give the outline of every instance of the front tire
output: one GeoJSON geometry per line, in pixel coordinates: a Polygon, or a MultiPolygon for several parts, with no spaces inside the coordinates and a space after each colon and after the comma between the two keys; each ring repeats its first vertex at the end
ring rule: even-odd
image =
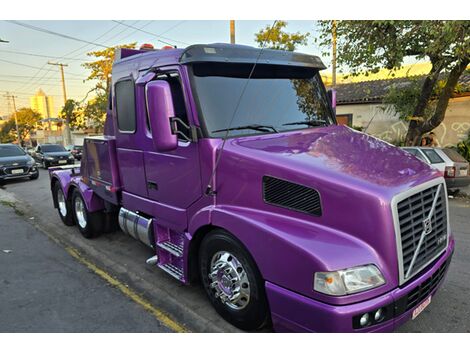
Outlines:
{"type": "Polygon", "coordinates": [[[262,277],[253,259],[244,246],[229,233],[218,228],[206,235],[201,244],[199,256],[199,269],[202,282],[205,290],[211,303],[219,314],[226,320],[238,328],[245,330],[252,330],[261,328],[266,324],[269,318],[269,311],[262,277]]]}
{"type": "Polygon", "coordinates": [[[46,171],[49,167],[49,163],[45,160],[43,160],[42,162],[42,166],[46,171]]]}
{"type": "Polygon", "coordinates": [[[72,205],[73,215],[76,223],[81,233],[84,237],[89,239],[97,236],[101,233],[102,229],[103,221],[103,213],[99,211],[92,213],[89,212],[87,208],[84,200],[79,191],[75,189],[72,196],[72,205]]]}
{"type": "Polygon", "coordinates": [[[67,226],[71,226],[75,224],[70,202],[66,197],[63,192],[59,182],[55,182],[53,189],[53,195],[57,205],[57,209],[60,217],[63,223],[67,226]]]}

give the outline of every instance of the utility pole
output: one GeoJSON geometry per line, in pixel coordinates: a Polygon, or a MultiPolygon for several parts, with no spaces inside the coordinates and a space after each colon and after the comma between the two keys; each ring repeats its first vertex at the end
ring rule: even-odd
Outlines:
{"type": "Polygon", "coordinates": [[[336,85],[336,68],[337,48],[337,21],[333,19],[332,24],[332,87],[334,88],[336,85]]]}
{"type": "Polygon", "coordinates": [[[230,20],[230,42],[231,44],[235,44],[235,20],[230,20]]]}
{"type": "Polygon", "coordinates": [[[6,92],[7,93],[3,96],[7,98],[9,104],[9,100],[11,97],[12,101],[13,109],[13,114],[15,121],[15,126],[17,134],[17,142],[19,146],[22,146],[22,142],[19,130],[17,116],[17,112],[15,98],[17,98],[17,96],[15,96],[6,92]]]}
{"type": "MultiPolygon", "coordinates": [[[[64,103],[64,108],[65,106],[67,101],[66,90],[64,74],[64,67],[68,67],[68,65],[67,64],[52,62],[49,61],[48,64],[50,65],[59,66],[61,75],[62,87],[64,103]]],[[[66,116],[64,132],[64,145],[68,145],[72,143],[72,140],[70,128],[70,123],[69,116],[66,116]]]]}

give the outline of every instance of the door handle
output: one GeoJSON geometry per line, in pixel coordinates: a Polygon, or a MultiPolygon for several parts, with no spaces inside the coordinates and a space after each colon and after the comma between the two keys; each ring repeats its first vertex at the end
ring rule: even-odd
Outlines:
{"type": "Polygon", "coordinates": [[[158,190],[158,186],[156,182],[154,182],[148,181],[147,184],[148,189],[151,189],[158,190]]]}

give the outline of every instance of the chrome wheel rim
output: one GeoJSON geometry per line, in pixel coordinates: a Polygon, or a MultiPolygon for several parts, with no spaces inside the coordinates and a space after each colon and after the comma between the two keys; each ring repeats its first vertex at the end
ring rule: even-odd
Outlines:
{"type": "Polygon", "coordinates": [[[64,217],[67,215],[67,209],[66,205],[65,198],[62,191],[60,189],[57,194],[57,200],[60,214],[64,217]]]}
{"type": "Polygon", "coordinates": [[[214,294],[214,296],[227,306],[236,310],[240,310],[244,308],[248,305],[250,298],[250,284],[245,270],[238,259],[231,253],[225,251],[221,251],[214,254],[212,258],[210,266],[209,281],[210,287],[214,294]]]}
{"type": "Polygon", "coordinates": [[[86,213],[85,206],[81,198],[82,197],[76,197],[75,200],[75,213],[78,223],[81,228],[85,228],[87,225],[86,213]]]}

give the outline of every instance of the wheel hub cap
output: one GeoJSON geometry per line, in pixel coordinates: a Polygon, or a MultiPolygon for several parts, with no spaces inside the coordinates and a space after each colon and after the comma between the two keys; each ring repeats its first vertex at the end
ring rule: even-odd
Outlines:
{"type": "Polygon", "coordinates": [[[214,293],[215,297],[221,300],[226,305],[233,309],[239,310],[244,308],[248,305],[250,297],[250,286],[247,275],[245,270],[237,258],[227,251],[216,252],[212,258],[211,262],[209,278],[210,286],[214,293]]]}
{"type": "Polygon", "coordinates": [[[62,191],[59,190],[58,195],[57,193],[57,198],[59,210],[61,215],[64,217],[67,215],[67,209],[64,195],[63,195],[62,191]]]}
{"type": "Polygon", "coordinates": [[[75,212],[77,220],[80,226],[80,227],[85,228],[87,224],[87,221],[85,211],[85,207],[80,197],[76,197],[78,198],[75,198],[75,212]]]}

